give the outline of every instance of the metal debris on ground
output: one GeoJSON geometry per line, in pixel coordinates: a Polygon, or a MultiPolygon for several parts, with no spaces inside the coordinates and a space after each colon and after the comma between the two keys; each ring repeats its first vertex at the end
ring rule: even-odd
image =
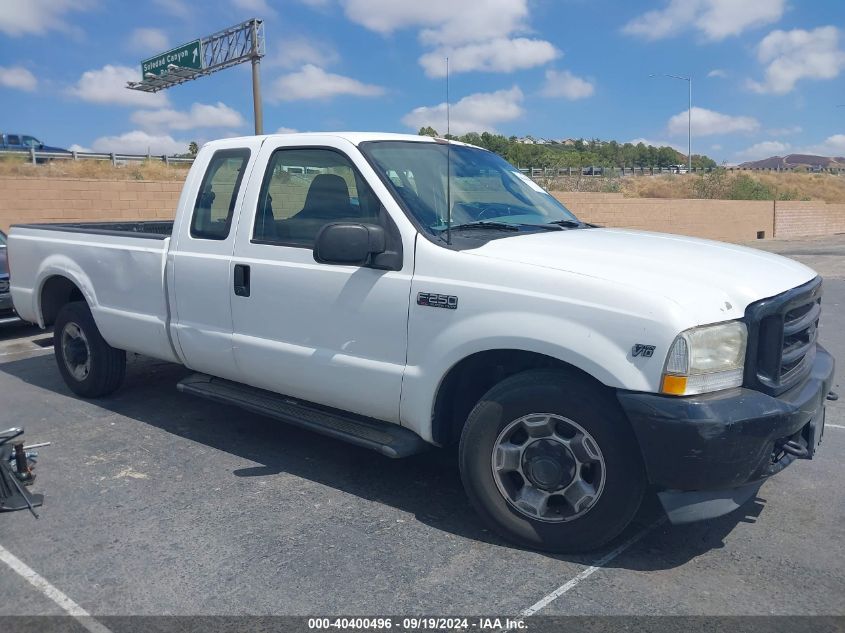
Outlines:
{"type": "MultiPolygon", "coordinates": [[[[35,476],[33,469],[37,460],[37,453],[25,450],[37,445],[25,446],[21,440],[12,444],[12,440],[23,435],[23,428],[13,427],[4,431],[0,431],[0,512],[28,509],[36,518],[40,518],[34,508],[43,505],[43,494],[31,494],[25,487],[33,483],[35,476]]],[[[41,443],[36,446],[46,446],[50,443],[41,443]]]]}

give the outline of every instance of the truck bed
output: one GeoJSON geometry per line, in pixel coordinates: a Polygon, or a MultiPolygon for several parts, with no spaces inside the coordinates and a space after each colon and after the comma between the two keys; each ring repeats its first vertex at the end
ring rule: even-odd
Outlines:
{"type": "Polygon", "coordinates": [[[150,222],[112,222],[64,223],[13,225],[9,239],[9,252],[15,274],[11,278],[11,291],[16,308],[23,319],[44,324],[43,301],[55,287],[54,281],[59,277],[68,280],[79,290],[89,306],[103,338],[114,347],[167,360],[177,360],[169,339],[170,312],[166,290],[166,261],[173,221],[154,221],[150,222]]]}

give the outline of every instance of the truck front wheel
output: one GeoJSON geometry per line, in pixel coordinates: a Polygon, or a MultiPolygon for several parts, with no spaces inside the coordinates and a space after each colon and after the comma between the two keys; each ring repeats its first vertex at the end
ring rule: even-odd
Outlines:
{"type": "Polygon", "coordinates": [[[646,479],[636,439],[619,407],[603,389],[583,377],[556,370],[530,370],[507,378],[488,391],[471,412],[462,433],[459,458],[463,483],[471,502],[481,517],[492,529],[508,539],[531,548],[555,552],[576,552],[598,548],[619,534],[628,524],[638,510],[646,485],[646,479]]]}
{"type": "Polygon", "coordinates": [[[124,379],[126,358],[124,351],[113,348],[102,338],[87,304],[83,300],[65,304],[59,311],[54,324],[54,351],[59,370],[67,386],[79,396],[90,398],[108,395],[117,389],[124,379]]]}

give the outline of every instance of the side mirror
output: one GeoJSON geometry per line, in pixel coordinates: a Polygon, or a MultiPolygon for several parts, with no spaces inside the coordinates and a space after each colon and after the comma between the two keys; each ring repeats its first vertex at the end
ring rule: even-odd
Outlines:
{"type": "Polygon", "coordinates": [[[354,223],[331,223],[322,227],[316,236],[313,254],[315,261],[326,264],[353,265],[361,266],[370,263],[372,256],[385,252],[386,246],[386,238],[384,229],[379,226],[354,223]]]}

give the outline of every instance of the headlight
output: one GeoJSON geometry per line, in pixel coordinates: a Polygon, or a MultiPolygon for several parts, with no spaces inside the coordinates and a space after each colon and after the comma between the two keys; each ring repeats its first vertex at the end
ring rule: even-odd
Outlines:
{"type": "Polygon", "coordinates": [[[675,340],[668,354],[662,379],[661,389],[663,393],[674,395],[689,395],[705,393],[742,385],[747,341],[747,329],[744,323],[737,321],[723,323],[693,328],[681,333],[675,340]]]}

